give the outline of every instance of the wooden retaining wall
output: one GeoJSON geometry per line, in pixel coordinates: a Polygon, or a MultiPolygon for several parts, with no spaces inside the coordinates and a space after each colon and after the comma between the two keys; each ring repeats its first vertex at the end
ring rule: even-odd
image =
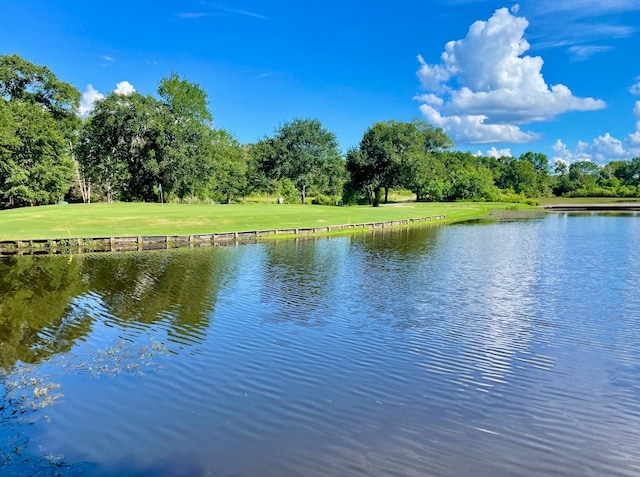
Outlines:
{"type": "Polygon", "coordinates": [[[0,255],[49,254],[63,253],[139,251],[177,248],[182,247],[194,247],[243,243],[252,243],[269,236],[286,235],[299,237],[339,231],[369,229],[373,230],[404,226],[425,222],[444,220],[446,215],[437,215],[425,217],[395,220],[392,221],[302,228],[281,229],[205,234],[196,234],[181,236],[176,235],[80,238],[17,240],[0,241],[0,255]]]}

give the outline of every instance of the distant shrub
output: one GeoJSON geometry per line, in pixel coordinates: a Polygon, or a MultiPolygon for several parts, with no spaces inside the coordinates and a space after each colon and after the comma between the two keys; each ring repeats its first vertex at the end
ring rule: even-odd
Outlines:
{"type": "Polygon", "coordinates": [[[595,187],[579,188],[564,195],[567,197],[615,197],[620,196],[617,190],[609,188],[594,186],[595,187]]]}
{"type": "Polygon", "coordinates": [[[531,202],[535,202],[535,204],[529,204],[532,205],[537,205],[538,202],[534,199],[527,198],[523,193],[516,193],[511,190],[499,190],[498,192],[491,195],[490,199],[491,201],[500,202],[517,203],[528,204],[531,202]]]}
{"type": "Polygon", "coordinates": [[[312,204],[329,206],[336,205],[341,205],[341,201],[339,196],[327,196],[322,194],[318,194],[312,199],[312,204]]]}
{"type": "Polygon", "coordinates": [[[630,185],[626,185],[624,186],[620,186],[618,190],[618,196],[621,197],[637,197],[638,195],[638,188],[634,186],[630,185]]]}
{"type": "Polygon", "coordinates": [[[283,179],[277,192],[278,196],[283,198],[285,203],[292,204],[297,204],[301,203],[300,193],[291,180],[285,178],[283,179]]]}

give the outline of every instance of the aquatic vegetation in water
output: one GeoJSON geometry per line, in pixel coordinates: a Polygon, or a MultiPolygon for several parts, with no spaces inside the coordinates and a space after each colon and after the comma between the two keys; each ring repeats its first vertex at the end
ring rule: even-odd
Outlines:
{"type": "MultiPolygon", "coordinates": [[[[49,416],[42,411],[60,401],[64,396],[61,385],[55,382],[55,374],[40,375],[35,365],[18,364],[9,373],[0,369],[0,424],[5,428],[0,434],[0,471],[27,470],[38,475],[63,475],[66,464],[63,456],[34,456],[33,451],[29,451],[29,439],[19,430],[22,424],[33,425],[41,419],[50,422],[49,416]]],[[[138,347],[122,339],[117,344],[84,356],[82,360],[72,354],[59,357],[53,362],[65,373],[87,374],[91,378],[106,376],[113,377],[122,373],[132,373],[141,375],[145,369],[157,369],[156,356],[169,354],[168,348],[162,343],[152,339],[150,345],[138,347]]]]}
{"type": "Polygon", "coordinates": [[[117,344],[97,351],[80,362],[71,361],[63,364],[67,371],[73,372],[74,370],[88,373],[89,377],[93,378],[101,376],[114,376],[123,373],[131,373],[140,375],[144,374],[144,369],[151,369],[155,370],[160,366],[155,362],[155,358],[159,355],[166,355],[170,353],[166,345],[158,341],[151,339],[151,344],[137,348],[129,342],[121,339],[117,344]]]}

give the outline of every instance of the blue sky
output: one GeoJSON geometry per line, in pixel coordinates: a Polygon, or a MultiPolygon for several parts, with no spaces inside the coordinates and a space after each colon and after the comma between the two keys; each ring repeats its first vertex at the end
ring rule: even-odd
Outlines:
{"type": "Polygon", "coordinates": [[[259,0],[195,1],[133,0],[129,2],[50,0],[2,0],[1,54],[17,53],[32,62],[49,66],[59,78],[75,85],[84,95],[84,112],[90,108],[93,99],[114,90],[155,94],[159,80],[173,71],[207,91],[216,126],[227,129],[245,144],[272,134],[277,126],[294,118],[316,118],[336,134],[343,150],[357,145],[367,127],[377,121],[392,119],[406,121],[419,117],[447,131],[459,149],[490,155],[533,151],[569,161],[588,159],[599,163],[640,156],[640,1],[634,0],[524,0],[518,3],[472,0],[386,1],[378,0],[343,2],[334,0],[278,1],[259,0]]]}

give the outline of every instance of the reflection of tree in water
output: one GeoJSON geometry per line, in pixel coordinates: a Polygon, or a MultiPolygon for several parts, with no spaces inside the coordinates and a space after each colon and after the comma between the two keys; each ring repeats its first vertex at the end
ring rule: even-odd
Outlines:
{"type": "Polygon", "coordinates": [[[72,256],[40,256],[6,257],[0,259],[0,425],[0,474],[6,471],[13,475],[52,475],[78,470],[51,456],[42,457],[34,454],[22,430],[30,421],[43,417],[42,408],[51,404],[64,392],[55,382],[55,375],[41,376],[37,365],[60,355],[54,362],[61,372],[96,377],[102,375],[113,376],[122,372],[140,372],[154,365],[154,356],[168,351],[162,343],[155,341],[152,333],[150,345],[144,346],[130,340],[132,334],[127,330],[127,339],[105,349],[93,349],[79,356],[67,354],[78,340],[86,341],[98,321],[108,321],[123,328],[136,327],[144,334],[146,324],[163,323],[170,339],[186,344],[198,341],[207,329],[218,291],[233,276],[233,249],[207,248],[125,254],[99,254],[72,256]]]}
{"type": "Polygon", "coordinates": [[[324,324],[326,307],[331,300],[327,299],[336,285],[334,278],[340,262],[340,249],[343,242],[337,239],[314,239],[312,240],[292,240],[270,243],[265,246],[266,258],[264,276],[266,280],[262,298],[263,302],[276,307],[276,311],[269,315],[269,319],[278,322],[291,321],[309,326],[315,326],[324,324]]]}
{"type": "Polygon", "coordinates": [[[0,258],[0,368],[10,370],[17,361],[32,364],[39,363],[54,354],[67,352],[73,345],[74,341],[90,332],[93,320],[87,316],[71,322],[68,318],[72,299],[86,290],[86,284],[81,280],[83,263],[81,258],[68,256],[26,256],[0,258]]]}
{"type": "Polygon", "coordinates": [[[415,227],[377,230],[371,234],[361,235],[355,235],[351,237],[351,244],[365,251],[368,259],[374,259],[370,261],[375,265],[377,258],[381,257],[386,260],[390,259],[405,261],[409,259],[417,258],[430,252],[436,244],[437,237],[441,229],[440,226],[419,226],[415,227]]]}
{"type": "Polygon", "coordinates": [[[3,257],[0,261],[0,367],[8,371],[18,362],[37,364],[56,354],[68,352],[77,340],[90,333],[97,316],[97,310],[87,305],[97,302],[111,320],[122,326],[167,322],[168,334],[181,342],[197,341],[208,325],[208,317],[214,306],[217,293],[233,272],[230,261],[234,251],[220,248],[206,248],[124,254],[100,254],[69,256],[39,256],[3,257]]]}
{"type": "Polygon", "coordinates": [[[351,284],[354,295],[351,299],[362,307],[359,311],[364,313],[379,321],[395,327],[408,328],[424,325],[424,307],[429,295],[430,281],[434,276],[432,259],[437,255],[433,253],[438,244],[438,238],[442,229],[438,227],[411,227],[404,229],[389,229],[365,235],[355,235],[350,239],[351,253],[350,269],[351,284]]]}
{"type": "Polygon", "coordinates": [[[159,323],[169,323],[169,335],[181,342],[199,341],[209,325],[209,316],[214,307],[217,294],[224,284],[231,279],[234,272],[231,261],[233,250],[215,247],[199,249],[186,249],[158,252],[120,254],[116,256],[106,255],[96,255],[86,261],[85,273],[93,291],[98,295],[110,318],[122,326],[159,323]]]}

